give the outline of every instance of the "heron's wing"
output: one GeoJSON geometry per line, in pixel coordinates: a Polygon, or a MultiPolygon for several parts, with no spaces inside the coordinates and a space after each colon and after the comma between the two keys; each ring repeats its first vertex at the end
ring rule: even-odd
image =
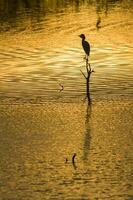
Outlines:
{"type": "Polygon", "coordinates": [[[84,41],[83,44],[83,48],[86,54],[89,55],[90,53],[90,44],[86,41],[84,41]]]}

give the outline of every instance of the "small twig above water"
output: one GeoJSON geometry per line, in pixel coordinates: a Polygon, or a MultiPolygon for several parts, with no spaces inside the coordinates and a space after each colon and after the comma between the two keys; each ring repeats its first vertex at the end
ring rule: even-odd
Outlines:
{"type": "Polygon", "coordinates": [[[62,92],[64,89],[64,87],[60,82],[59,85],[61,87],[59,91],[60,92],[62,92]]]}
{"type": "Polygon", "coordinates": [[[83,72],[81,71],[83,70],[80,70],[85,79],[87,78],[83,72]]]}

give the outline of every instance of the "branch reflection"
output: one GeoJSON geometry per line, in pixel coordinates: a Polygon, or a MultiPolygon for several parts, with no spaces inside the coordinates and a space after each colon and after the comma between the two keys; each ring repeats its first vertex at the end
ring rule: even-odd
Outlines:
{"type": "Polygon", "coordinates": [[[87,103],[86,113],[85,120],[85,135],[84,139],[83,154],[83,160],[86,161],[88,160],[88,158],[91,142],[91,136],[92,132],[91,127],[91,120],[92,106],[91,102],[90,95],[89,95],[87,103]]]}

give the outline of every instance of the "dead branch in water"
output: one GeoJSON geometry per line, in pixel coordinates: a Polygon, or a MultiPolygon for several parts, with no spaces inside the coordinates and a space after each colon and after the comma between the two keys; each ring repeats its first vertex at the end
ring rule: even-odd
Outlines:
{"type": "Polygon", "coordinates": [[[82,74],[86,80],[86,96],[88,100],[88,103],[91,103],[90,92],[90,78],[91,74],[95,71],[94,70],[93,71],[89,62],[88,58],[86,58],[86,66],[85,64],[87,74],[85,76],[85,73],[81,70],[80,70],[82,74]]]}

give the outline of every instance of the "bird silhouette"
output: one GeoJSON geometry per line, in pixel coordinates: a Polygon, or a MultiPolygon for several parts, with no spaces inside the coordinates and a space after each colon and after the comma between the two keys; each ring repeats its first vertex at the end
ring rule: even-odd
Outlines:
{"type": "Polygon", "coordinates": [[[82,38],[82,46],[86,54],[87,58],[87,60],[90,54],[90,44],[84,39],[86,38],[84,34],[79,35],[80,38],[82,38]]]}

